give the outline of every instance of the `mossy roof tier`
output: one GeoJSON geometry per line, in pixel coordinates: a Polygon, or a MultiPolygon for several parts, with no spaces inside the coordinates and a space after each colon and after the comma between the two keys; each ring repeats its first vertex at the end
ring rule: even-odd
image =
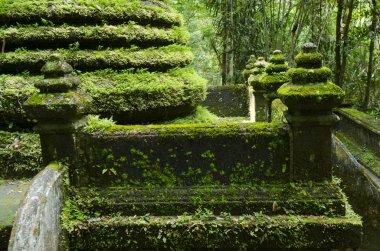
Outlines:
{"type": "Polygon", "coordinates": [[[77,26],[70,26],[66,25],[60,26],[37,26],[31,25],[6,27],[0,28],[1,38],[5,40],[5,51],[10,51],[20,47],[30,49],[38,49],[71,48],[77,43],[82,48],[90,48],[95,49],[99,47],[122,47],[127,48],[134,44],[144,48],[155,46],[175,44],[185,44],[188,40],[188,33],[182,27],[176,26],[168,28],[160,28],[148,26],[142,26],[131,22],[127,24],[115,25],[77,26]]]}
{"type": "Polygon", "coordinates": [[[101,0],[97,1],[91,0],[50,0],[52,1],[40,0],[25,1],[19,0],[6,0],[0,2],[0,23],[4,25],[12,25],[16,23],[23,24],[44,24],[48,23],[61,24],[65,23],[70,24],[101,24],[103,23],[116,24],[128,23],[130,21],[134,21],[143,24],[149,24],[153,26],[169,27],[182,24],[182,19],[180,15],[161,1],[153,0],[101,0]]]}
{"type": "MultiPolygon", "coordinates": [[[[193,55],[188,47],[180,45],[170,45],[157,48],[153,47],[146,49],[140,49],[136,47],[128,49],[84,50],[60,49],[58,51],[64,58],[75,70],[84,71],[92,71],[109,68],[116,70],[131,69],[145,69],[153,71],[165,71],[174,68],[187,66],[193,60],[193,55]]],[[[40,72],[41,68],[46,62],[50,55],[57,52],[53,50],[39,50],[35,51],[21,50],[0,54],[0,72],[12,74],[19,73],[26,71],[36,74],[40,72]]]]}
{"type": "MultiPolygon", "coordinates": [[[[166,73],[158,73],[146,72],[132,73],[128,71],[117,72],[110,70],[106,70],[86,73],[78,75],[81,81],[80,90],[88,92],[93,98],[91,112],[95,114],[100,114],[107,117],[113,116],[116,121],[143,121],[167,119],[188,113],[194,110],[200,101],[204,99],[204,95],[206,90],[206,85],[205,81],[197,75],[193,69],[187,68],[170,70],[166,73]]],[[[2,94],[0,97],[0,123],[30,123],[31,121],[26,115],[22,105],[28,97],[37,92],[37,89],[32,85],[43,76],[22,76],[2,75],[0,78],[0,90],[2,94]]]]}
{"type": "Polygon", "coordinates": [[[57,53],[80,74],[83,83],[78,85],[81,91],[89,92],[93,99],[93,108],[90,112],[107,116],[113,116],[118,122],[125,121],[141,122],[158,120],[173,119],[180,115],[186,115],[194,111],[196,106],[203,100],[206,92],[204,80],[197,76],[194,71],[180,70],[192,63],[193,55],[186,45],[188,34],[183,28],[181,15],[167,5],[167,1],[151,0],[86,0],[14,1],[6,0],[0,2],[0,38],[3,43],[4,53],[0,54],[0,73],[5,74],[16,74],[13,79],[9,76],[2,77],[0,85],[6,88],[0,98],[0,123],[9,123],[14,122],[29,123],[22,106],[28,96],[35,92],[29,81],[33,76],[41,75],[41,68],[52,54],[57,53]],[[27,75],[29,80],[22,80],[17,74],[27,75]],[[90,73],[101,70],[106,70],[101,73],[90,73]],[[16,91],[19,87],[26,92],[16,91]],[[88,72],[89,76],[81,74],[88,72]]]}

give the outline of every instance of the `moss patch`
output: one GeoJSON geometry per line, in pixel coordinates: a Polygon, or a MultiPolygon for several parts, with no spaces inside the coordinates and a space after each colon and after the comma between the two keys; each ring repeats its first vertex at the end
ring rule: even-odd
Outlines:
{"type": "Polygon", "coordinates": [[[298,67],[309,68],[321,68],[322,66],[322,60],[323,56],[319,52],[309,53],[301,52],[295,57],[295,61],[296,61],[298,67]]]}
{"type": "Polygon", "coordinates": [[[324,82],[328,81],[331,77],[332,76],[332,72],[329,68],[325,67],[321,67],[323,68],[313,69],[299,68],[295,68],[288,70],[288,74],[292,80],[293,83],[313,83],[324,82]]]}

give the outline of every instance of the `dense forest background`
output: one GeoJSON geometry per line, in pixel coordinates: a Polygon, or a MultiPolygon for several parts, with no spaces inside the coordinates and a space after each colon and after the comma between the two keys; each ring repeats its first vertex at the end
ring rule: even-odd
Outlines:
{"type": "Polygon", "coordinates": [[[380,61],[379,24],[380,0],[169,0],[175,8],[184,15],[185,22],[190,32],[191,39],[190,44],[196,57],[193,65],[202,76],[208,80],[210,85],[243,84],[242,72],[248,59],[251,55],[268,57],[272,50],[279,49],[283,51],[291,66],[294,66],[294,57],[300,50],[300,46],[306,42],[313,42],[317,44],[320,52],[325,56],[325,64],[333,70],[335,83],[343,87],[347,95],[347,102],[355,105],[376,115],[380,115],[380,86],[379,73],[380,61]]]}

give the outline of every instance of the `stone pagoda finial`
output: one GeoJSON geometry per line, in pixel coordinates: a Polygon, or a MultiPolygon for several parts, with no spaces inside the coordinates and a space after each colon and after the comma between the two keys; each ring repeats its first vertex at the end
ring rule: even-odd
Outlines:
{"type": "Polygon", "coordinates": [[[41,71],[44,75],[44,78],[34,84],[41,92],[32,96],[25,102],[24,107],[30,117],[36,119],[38,123],[35,129],[40,135],[41,140],[43,160],[45,165],[49,164],[52,161],[57,161],[65,159],[73,159],[74,149],[74,143],[73,134],[80,118],[86,113],[90,100],[90,98],[81,93],[77,93],[76,89],[80,82],[79,78],[71,75],[73,68],[67,63],[63,59],[59,54],[52,54],[49,58],[46,64],[42,67],[41,71]]]}
{"type": "Polygon", "coordinates": [[[260,84],[260,78],[264,75],[265,71],[265,69],[268,64],[263,57],[259,57],[254,64],[254,68],[252,68],[250,77],[249,77],[248,81],[248,85],[252,87],[252,95],[253,95],[252,99],[250,103],[252,104],[251,111],[255,114],[251,114],[251,120],[255,122],[262,122],[266,120],[266,104],[264,96],[265,92],[265,91],[260,84]]]}
{"type": "Polygon", "coordinates": [[[271,121],[272,105],[272,101],[277,98],[278,98],[277,94],[277,90],[285,83],[289,82],[289,77],[286,72],[288,69],[288,63],[286,62],[282,52],[279,50],[274,50],[270,57],[269,63],[265,69],[266,73],[260,80],[260,84],[266,93],[264,96],[266,100],[267,120],[269,122],[271,121]]]}
{"type": "Polygon", "coordinates": [[[320,181],[332,178],[331,149],[331,128],[334,123],[338,121],[338,117],[332,113],[332,109],[340,104],[344,97],[344,93],[341,88],[329,81],[332,74],[331,70],[326,67],[322,67],[322,56],[317,50],[316,44],[307,43],[302,48],[302,52],[296,56],[295,60],[297,64],[297,68],[288,70],[291,81],[279,88],[278,94],[283,103],[288,106],[288,111],[286,117],[291,127],[291,141],[293,141],[291,165],[293,169],[292,174],[292,178],[296,180],[313,181],[320,181]]]}

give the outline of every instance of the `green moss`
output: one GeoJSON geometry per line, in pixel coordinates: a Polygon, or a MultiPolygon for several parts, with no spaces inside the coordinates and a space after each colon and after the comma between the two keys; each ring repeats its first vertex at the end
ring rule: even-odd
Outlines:
{"type": "Polygon", "coordinates": [[[51,54],[57,53],[61,54],[64,58],[75,70],[84,71],[91,71],[100,69],[111,68],[115,70],[122,70],[130,68],[137,69],[144,69],[162,71],[178,67],[183,67],[192,62],[193,55],[188,47],[177,45],[163,46],[165,47],[142,49],[135,47],[129,49],[85,50],[76,51],[61,49],[56,51],[52,50],[30,51],[19,51],[6,53],[0,55],[0,71],[3,73],[20,73],[27,71],[35,73],[39,73],[41,68],[45,63],[51,54]]]}
{"type": "Polygon", "coordinates": [[[132,23],[129,24],[116,26],[112,25],[88,26],[67,26],[67,25],[55,27],[56,26],[19,26],[4,28],[0,29],[0,34],[2,34],[2,38],[6,40],[6,50],[20,47],[29,48],[37,48],[41,49],[46,48],[68,47],[71,44],[78,43],[81,48],[97,48],[98,46],[113,47],[119,46],[122,47],[128,47],[132,45],[137,45],[141,47],[175,44],[186,44],[189,37],[188,33],[181,27],[174,27],[161,29],[148,26],[143,26],[132,23]]]}
{"type": "Polygon", "coordinates": [[[259,84],[261,87],[269,93],[272,92],[276,92],[278,88],[279,88],[284,84],[290,81],[290,79],[286,72],[279,72],[281,73],[267,74],[266,74],[261,77],[260,76],[259,84]]]}
{"type": "Polygon", "coordinates": [[[13,133],[2,131],[0,131],[0,178],[13,178],[32,177],[38,173],[42,168],[41,148],[40,146],[39,135],[30,133],[13,133]]]}
{"type": "MultiPolygon", "coordinates": [[[[221,135],[234,135],[239,134],[243,131],[248,131],[253,134],[260,135],[274,135],[281,134],[283,128],[282,124],[254,123],[227,123],[223,124],[181,124],[159,125],[117,125],[110,127],[102,133],[105,135],[112,135],[113,133],[133,136],[134,135],[156,135],[159,137],[171,137],[178,134],[179,132],[183,135],[190,136],[200,135],[204,134],[210,137],[217,137],[221,135]]],[[[84,131],[88,131],[85,127],[84,131]]]]}
{"type": "Polygon", "coordinates": [[[206,89],[206,81],[198,76],[193,69],[175,69],[165,73],[154,73],[144,72],[136,74],[132,74],[128,72],[117,73],[110,71],[104,71],[84,74],[80,76],[82,83],[81,89],[89,92],[93,99],[92,106],[92,110],[94,114],[101,114],[105,116],[112,114],[115,120],[120,121],[149,121],[170,119],[182,115],[191,113],[205,97],[206,89]]]}
{"type": "Polygon", "coordinates": [[[317,52],[311,53],[300,52],[295,58],[295,62],[296,61],[298,67],[307,68],[321,68],[322,66],[322,58],[323,58],[321,54],[317,52]]]}
{"type": "Polygon", "coordinates": [[[265,70],[268,74],[284,72],[288,70],[289,66],[288,67],[288,63],[278,64],[269,63],[266,67],[265,70]]]}
{"type": "Polygon", "coordinates": [[[330,69],[326,67],[321,67],[323,68],[313,69],[299,68],[295,68],[288,70],[288,74],[292,80],[293,83],[310,83],[325,82],[330,79],[332,75],[332,71],[330,69]]]}
{"type": "Polygon", "coordinates": [[[131,0],[131,1],[116,0],[104,1],[82,0],[78,1],[70,0],[63,2],[59,0],[55,0],[47,2],[42,0],[32,1],[22,1],[18,0],[14,1],[6,0],[1,2],[0,7],[0,20],[1,24],[30,23],[32,24],[37,23],[43,24],[51,22],[56,23],[67,23],[71,24],[81,23],[79,24],[88,23],[126,23],[133,21],[144,24],[151,24],[157,26],[164,26],[169,27],[182,24],[182,17],[161,1],[152,0],[148,1],[131,0]]]}
{"type": "Polygon", "coordinates": [[[285,62],[285,61],[284,57],[282,53],[278,54],[272,54],[269,59],[269,62],[275,64],[284,64],[285,62]]]}
{"type": "Polygon", "coordinates": [[[292,96],[297,97],[306,97],[311,96],[320,97],[320,98],[322,102],[323,97],[328,96],[336,96],[340,98],[343,98],[344,94],[341,88],[331,82],[326,82],[328,83],[321,82],[323,83],[314,83],[308,84],[310,83],[297,84],[289,83],[283,86],[278,90],[278,94],[282,97],[292,96]]]}
{"type": "Polygon", "coordinates": [[[208,111],[207,108],[201,107],[203,106],[198,106],[195,111],[194,114],[186,116],[186,117],[179,118],[169,121],[165,122],[165,124],[190,124],[209,123],[217,123],[219,120],[218,116],[208,111]]]}
{"type": "Polygon", "coordinates": [[[86,131],[92,133],[90,132],[101,131],[99,132],[106,130],[111,127],[115,125],[115,122],[110,118],[106,119],[102,119],[97,115],[88,115],[87,118],[86,131]]]}

